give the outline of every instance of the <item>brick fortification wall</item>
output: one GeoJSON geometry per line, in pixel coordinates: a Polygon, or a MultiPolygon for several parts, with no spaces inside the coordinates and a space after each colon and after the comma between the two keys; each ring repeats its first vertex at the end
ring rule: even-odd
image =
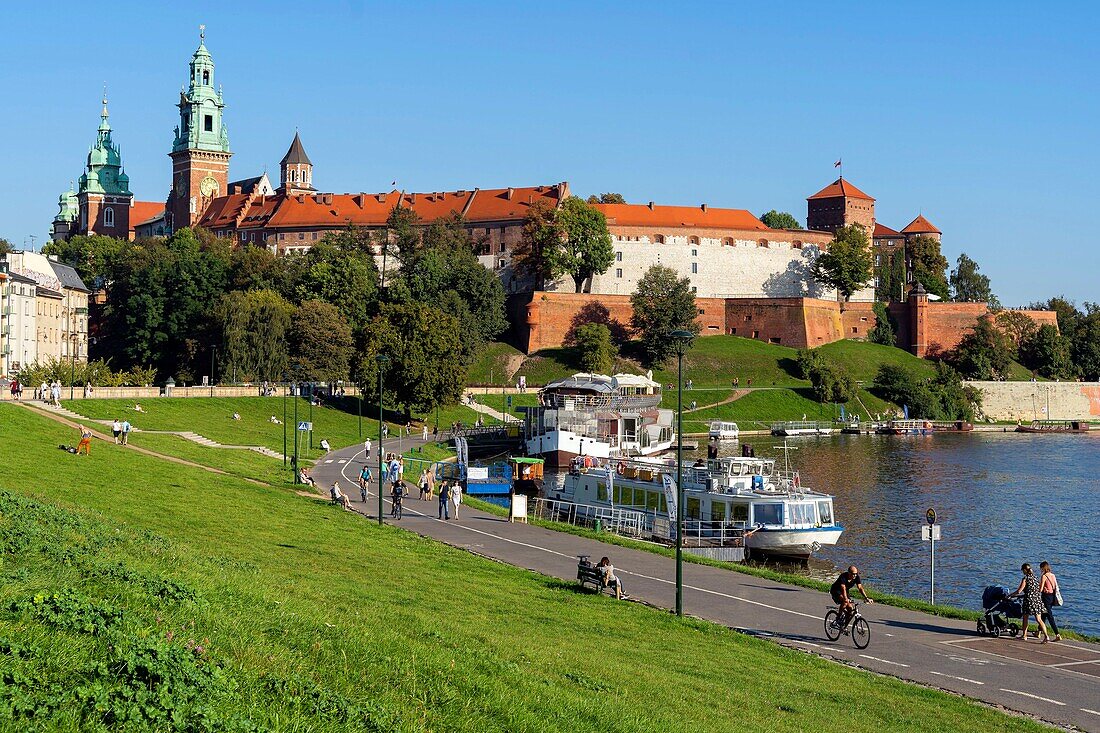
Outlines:
{"type": "MultiPolygon", "coordinates": [[[[985,303],[960,303],[930,302],[912,298],[906,303],[890,303],[889,311],[898,326],[897,345],[921,357],[940,355],[953,350],[979,319],[991,315],[985,303]],[[922,315],[921,326],[914,325],[922,315]]],[[[1038,325],[1048,324],[1057,327],[1057,315],[1052,311],[1017,310],[1028,316],[1038,325]]]]}

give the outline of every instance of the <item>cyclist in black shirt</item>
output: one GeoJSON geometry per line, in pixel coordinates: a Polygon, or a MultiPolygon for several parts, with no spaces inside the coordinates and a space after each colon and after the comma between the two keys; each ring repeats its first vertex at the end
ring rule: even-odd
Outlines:
{"type": "Polygon", "coordinates": [[[846,625],[853,609],[850,595],[850,591],[853,586],[857,588],[867,603],[873,603],[872,599],[868,596],[862,584],[862,580],[857,567],[853,565],[840,575],[832,585],[830,590],[833,601],[838,604],[838,611],[842,621],[841,626],[846,625]]]}

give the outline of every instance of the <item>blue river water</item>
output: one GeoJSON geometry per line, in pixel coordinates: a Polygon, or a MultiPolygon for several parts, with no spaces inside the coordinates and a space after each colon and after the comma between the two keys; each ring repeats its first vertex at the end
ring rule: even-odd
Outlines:
{"type": "MultiPolygon", "coordinates": [[[[822,577],[837,568],[856,563],[867,582],[879,589],[908,597],[929,598],[929,543],[920,540],[926,509],[935,507],[943,536],[936,544],[936,602],[980,610],[983,587],[995,584],[1014,590],[1020,579],[1020,563],[1049,561],[1059,580],[1066,605],[1054,611],[1060,624],[1087,634],[1100,634],[1100,430],[1090,434],[1039,435],[1010,433],[937,434],[932,436],[839,436],[788,439],[793,463],[808,486],[834,494],[838,519],[846,528],[838,546],[823,549],[808,572],[822,577]]],[[[762,455],[776,455],[777,439],[744,437],[762,455]]]]}

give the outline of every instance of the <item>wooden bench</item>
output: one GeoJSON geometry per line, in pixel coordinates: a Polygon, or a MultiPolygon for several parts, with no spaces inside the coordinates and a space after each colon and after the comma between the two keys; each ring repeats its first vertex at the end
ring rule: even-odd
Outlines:
{"type": "Polygon", "coordinates": [[[597,593],[601,593],[606,589],[614,594],[614,589],[607,585],[604,580],[604,574],[601,568],[591,563],[590,556],[584,555],[580,555],[577,568],[578,571],[577,578],[582,588],[588,583],[592,584],[597,593]]]}

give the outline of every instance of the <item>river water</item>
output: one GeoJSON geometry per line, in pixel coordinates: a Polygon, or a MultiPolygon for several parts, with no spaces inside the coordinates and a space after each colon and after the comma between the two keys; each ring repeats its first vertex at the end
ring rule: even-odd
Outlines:
{"type": "MultiPolygon", "coordinates": [[[[935,507],[943,536],[936,544],[936,601],[979,611],[983,587],[996,583],[1015,591],[1022,562],[1030,562],[1037,573],[1039,561],[1048,560],[1058,577],[1066,605],[1055,612],[1060,623],[1084,633],[1100,636],[1100,431],[1084,435],[1036,435],[1009,433],[938,434],[931,436],[838,436],[788,439],[792,463],[801,472],[803,484],[835,495],[837,517],[846,529],[837,547],[824,548],[808,571],[816,576],[832,575],[836,568],[857,564],[866,581],[881,590],[927,601],[929,588],[929,543],[920,541],[927,508],[935,507]]],[[[782,439],[745,436],[760,456],[778,455],[782,439]]],[[[724,445],[723,453],[740,450],[736,443],[724,445]]]]}

